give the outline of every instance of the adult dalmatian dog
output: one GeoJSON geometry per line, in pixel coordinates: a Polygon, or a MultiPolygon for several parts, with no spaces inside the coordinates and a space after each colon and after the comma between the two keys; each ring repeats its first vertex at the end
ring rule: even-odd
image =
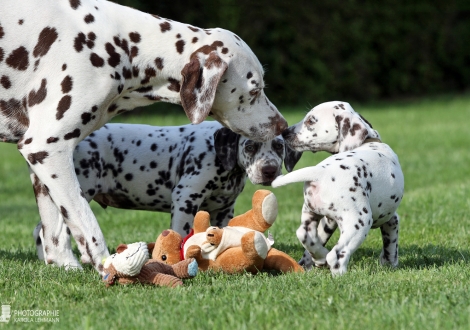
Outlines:
{"type": "MultiPolygon", "coordinates": [[[[210,213],[212,226],[224,227],[233,218],[235,201],[244,188],[247,178],[254,184],[268,185],[281,174],[283,162],[290,173],[302,154],[286,147],[283,138],[279,136],[267,142],[256,142],[231,131],[215,121],[207,121],[197,125],[190,125],[166,127],[130,124],[106,124],[79,143],[74,152],[74,164],[79,183],[87,201],[94,200],[104,207],[109,206],[119,208],[166,212],[171,212],[171,228],[183,236],[187,235],[192,227],[194,216],[198,210],[204,210],[210,213]]],[[[48,260],[46,245],[42,244],[44,238],[41,222],[35,229],[34,235],[40,260],[48,260]]],[[[70,245],[70,238],[64,225],[64,230],[57,239],[62,244],[70,245]]],[[[56,221],[60,221],[60,215],[57,211],[56,221]]]]}
{"type": "Polygon", "coordinates": [[[91,263],[98,271],[102,270],[101,260],[109,255],[103,235],[75,176],[72,155],[77,144],[89,134],[102,126],[117,114],[159,101],[180,104],[193,124],[200,123],[209,115],[233,131],[256,141],[267,141],[280,134],[287,126],[286,121],[264,94],[263,68],[249,47],[237,36],[231,32],[218,28],[206,30],[148,14],[104,0],[22,0],[14,1],[0,0],[1,15],[0,20],[0,139],[6,142],[16,143],[20,152],[28,163],[45,235],[51,238],[48,254],[48,262],[67,267],[79,266],[70,249],[63,250],[57,239],[66,223],[79,247],[82,262],[91,263]],[[56,220],[57,209],[65,222],[56,220]]]}
{"type": "Polygon", "coordinates": [[[380,257],[380,263],[394,266],[398,265],[398,251],[399,217],[396,212],[404,193],[404,178],[397,155],[393,151],[388,145],[382,142],[379,133],[347,103],[334,101],[321,104],[313,108],[302,121],[288,128],[282,135],[289,147],[297,151],[326,151],[334,154],[315,166],[300,169],[274,180],[272,186],[277,187],[294,182],[304,182],[304,202],[301,218],[301,224],[297,231],[297,236],[307,251],[299,263],[307,267],[328,265],[333,275],[345,274],[351,256],[366,238],[371,228],[380,228],[383,242],[383,247],[380,257]],[[340,230],[340,239],[330,252],[324,246],[338,226],[340,230]]]}

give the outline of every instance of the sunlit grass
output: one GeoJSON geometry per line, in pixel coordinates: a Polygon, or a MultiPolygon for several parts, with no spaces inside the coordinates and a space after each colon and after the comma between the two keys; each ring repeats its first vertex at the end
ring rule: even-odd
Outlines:
{"type": "MultiPolygon", "coordinates": [[[[466,329],[470,321],[470,266],[470,215],[470,135],[468,127],[470,115],[470,97],[445,98],[376,105],[351,105],[369,120],[398,155],[405,175],[405,196],[398,211],[401,216],[400,235],[400,266],[396,269],[379,266],[378,259],[381,248],[381,239],[379,230],[373,231],[352,258],[346,276],[333,279],[327,269],[315,269],[304,274],[275,275],[264,273],[254,276],[246,275],[200,274],[192,280],[186,280],[184,288],[172,289],[138,286],[105,288],[97,274],[90,267],[81,272],[67,272],[62,269],[45,265],[36,260],[32,231],[39,219],[26,165],[14,145],[0,144],[0,294],[0,304],[11,304],[12,310],[35,309],[60,310],[60,321],[53,328],[133,329],[152,327],[156,329],[173,329],[177,327],[192,329],[379,329],[466,329]]],[[[160,232],[169,226],[169,214],[101,208],[93,202],[92,206],[111,250],[121,242],[154,241],[160,232]]],[[[273,190],[279,201],[279,217],[271,229],[276,247],[299,259],[303,251],[295,235],[299,223],[303,184],[297,183],[273,190]]],[[[114,121],[138,122],[158,125],[176,125],[189,123],[181,110],[177,115],[154,115],[147,111],[142,117],[117,117],[114,121]]],[[[236,203],[236,214],[242,213],[251,208],[251,196],[259,187],[248,184],[236,203]]],[[[307,109],[302,108],[280,108],[290,125],[302,119],[307,109]]],[[[304,154],[296,168],[315,165],[328,154],[304,154]]],[[[45,323],[0,324],[0,328],[23,328],[50,327],[45,323]]],[[[327,246],[331,248],[339,236],[336,232],[327,246]]]]}

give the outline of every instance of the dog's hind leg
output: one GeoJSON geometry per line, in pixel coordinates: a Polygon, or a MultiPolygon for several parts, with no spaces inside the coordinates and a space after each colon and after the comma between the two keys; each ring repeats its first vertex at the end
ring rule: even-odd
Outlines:
{"type": "Polygon", "coordinates": [[[363,242],[367,236],[372,224],[372,219],[370,207],[364,207],[365,210],[359,218],[355,215],[350,213],[346,214],[342,214],[341,219],[338,223],[339,228],[341,233],[338,242],[327,255],[326,260],[333,275],[341,275],[346,273],[348,264],[351,256],[363,242]]]}
{"type": "Polygon", "coordinates": [[[399,227],[399,217],[396,212],[393,217],[387,222],[383,224],[380,228],[382,236],[383,248],[380,257],[380,261],[382,265],[389,264],[395,267],[398,265],[398,249],[399,227]]]}
{"type": "Polygon", "coordinates": [[[337,222],[326,217],[321,218],[321,219],[317,230],[318,236],[324,247],[328,241],[337,228],[337,222]]]}

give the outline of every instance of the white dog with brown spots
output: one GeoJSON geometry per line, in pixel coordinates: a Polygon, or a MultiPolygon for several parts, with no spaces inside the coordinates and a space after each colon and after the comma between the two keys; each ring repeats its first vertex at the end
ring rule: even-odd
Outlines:
{"type": "Polygon", "coordinates": [[[82,262],[92,263],[98,271],[102,270],[101,260],[109,255],[102,232],[81,190],[74,171],[72,156],[74,149],[79,142],[119,113],[159,101],[180,104],[193,124],[201,123],[209,114],[229,129],[256,141],[267,141],[280,134],[287,126],[286,121],[264,94],[263,68],[249,47],[234,33],[218,28],[206,30],[148,14],[104,0],[73,0],[51,1],[18,0],[1,2],[0,35],[0,141],[16,143],[29,166],[40,213],[44,226],[44,235],[49,247],[47,262],[69,267],[80,267],[69,248],[53,240],[67,224],[80,249],[82,262]],[[56,221],[50,215],[59,211],[63,219],[56,221]]]}
{"type": "Polygon", "coordinates": [[[321,104],[313,108],[302,121],[288,128],[282,135],[290,148],[297,151],[325,151],[335,154],[315,166],[303,168],[277,178],[273,181],[272,186],[277,187],[296,182],[304,182],[304,202],[301,219],[301,225],[297,231],[297,236],[307,251],[299,263],[307,267],[328,265],[334,275],[345,274],[351,256],[366,238],[371,228],[381,228],[383,247],[380,257],[381,263],[396,266],[398,262],[398,243],[399,217],[396,211],[402,199],[404,191],[404,177],[397,156],[389,146],[382,142],[377,131],[347,103],[335,101],[321,104]],[[338,226],[340,230],[340,239],[330,252],[324,246],[338,226]]]}

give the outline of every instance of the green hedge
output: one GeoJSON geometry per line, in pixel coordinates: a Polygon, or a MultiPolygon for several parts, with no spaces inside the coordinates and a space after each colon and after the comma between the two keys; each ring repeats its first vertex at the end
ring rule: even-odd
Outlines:
{"type": "Polygon", "coordinates": [[[380,1],[368,0],[289,1],[273,0],[266,1],[230,0],[163,0],[159,1],[137,0],[116,1],[160,16],[206,28],[219,27],[231,30],[244,39],[257,55],[266,69],[267,95],[277,104],[293,104],[312,105],[331,99],[370,101],[385,98],[418,96],[466,90],[470,85],[470,2],[466,0],[384,0],[380,1]]]}

